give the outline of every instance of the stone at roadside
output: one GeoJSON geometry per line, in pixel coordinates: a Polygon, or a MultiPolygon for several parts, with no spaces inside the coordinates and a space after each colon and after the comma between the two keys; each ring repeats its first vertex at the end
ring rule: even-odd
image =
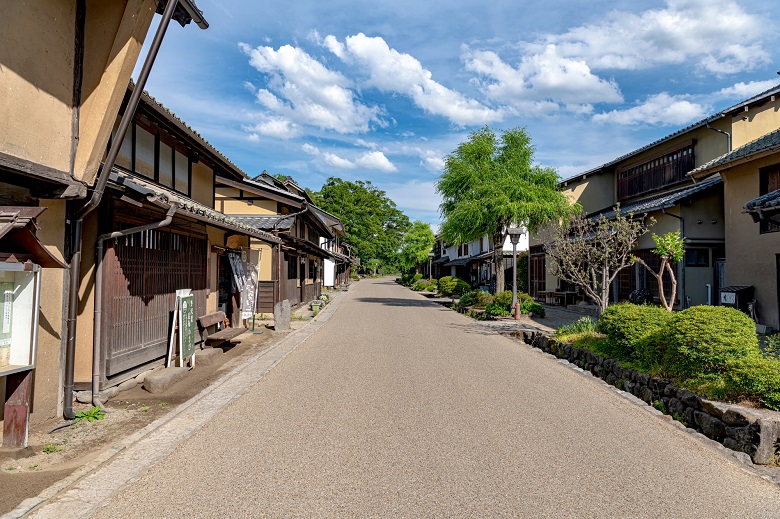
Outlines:
{"type": "Polygon", "coordinates": [[[129,390],[134,388],[138,385],[138,381],[136,378],[132,378],[123,382],[117,386],[119,390],[120,391],[124,391],[129,390]]]}
{"type": "Polygon", "coordinates": [[[146,376],[143,386],[147,391],[154,394],[163,392],[169,387],[185,377],[189,371],[189,368],[185,367],[170,367],[165,369],[156,371],[146,376]]]}
{"type": "Polygon", "coordinates": [[[284,300],[274,305],[274,330],[279,331],[290,330],[291,312],[290,304],[289,300],[284,300]]]}
{"type": "Polygon", "coordinates": [[[210,365],[217,361],[223,353],[223,350],[220,348],[206,348],[202,350],[197,350],[195,356],[196,361],[196,365],[210,365]]]}

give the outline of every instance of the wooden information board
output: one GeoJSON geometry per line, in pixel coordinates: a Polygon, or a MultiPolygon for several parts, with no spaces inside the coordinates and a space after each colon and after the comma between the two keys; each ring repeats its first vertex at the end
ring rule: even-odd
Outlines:
{"type": "Polygon", "coordinates": [[[183,360],[192,356],[195,351],[195,316],[194,295],[191,294],[178,297],[179,316],[179,320],[178,324],[179,328],[179,340],[180,354],[183,360]]]}

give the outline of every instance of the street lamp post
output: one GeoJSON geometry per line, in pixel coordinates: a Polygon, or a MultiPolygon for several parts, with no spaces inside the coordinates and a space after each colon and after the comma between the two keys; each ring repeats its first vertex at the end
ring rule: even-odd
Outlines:
{"type": "Polygon", "coordinates": [[[429,260],[429,273],[428,271],[429,276],[429,278],[428,276],[429,282],[432,278],[432,260],[434,256],[434,254],[433,252],[429,252],[428,254],[429,260]]]}
{"type": "Polygon", "coordinates": [[[519,316],[518,307],[517,292],[516,253],[516,248],[523,230],[521,228],[510,225],[510,227],[506,230],[512,244],[513,256],[512,268],[513,282],[512,284],[513,288],[512,307],[516,320],[519,316]]]}

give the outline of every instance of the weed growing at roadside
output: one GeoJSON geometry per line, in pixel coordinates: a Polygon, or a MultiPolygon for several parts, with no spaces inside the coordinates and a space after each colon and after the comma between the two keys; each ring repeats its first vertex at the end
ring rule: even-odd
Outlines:
{"type": "Polygon", "coordinates": [[[94,406],[88,411],[80,411],[75,414],[75,421],[80,422],[85,420],[91,423],[97,420],[102,420],[105,416],[105,412],[98,407],[94,406]]]}
{"type": "Polygon", "coordinates": [[[160,407],[164,407],[168,406],[168,403],[162,402],[157,405],[160,407]]]}
{"type": "Polygon", "coordinates": [[[36,470],[38,468],[38,464],[36,464],[28,466],[28,470],[36,470]]]}
{"type": "Polygon", "coordinates": [[[149,411],[149,407],[145,406],[141,408],[140,407],[140,412],[144,412],[145,413],[149,411]]]}
{"type": "Polygon", "coordinates": [[[61,446],[56,444],[48,444],[43,447],[43,450],[42,450],[44,454],[50,454],[61,451],[61,446]]]}
{"type": "Polygon", "coordinates": [[[661,400],[657,400],[652,403],[653,407],[664,414],[668,414],[668,409],[666,403],[661,400]]]}
{"type": "Polygon", "coordinates": [[[675,420],[683,424],[684,426],[688,427],[688,425],[687,421],[683,415],[679,413],[674,413],[672,416],[674,420],[675,420]]]}

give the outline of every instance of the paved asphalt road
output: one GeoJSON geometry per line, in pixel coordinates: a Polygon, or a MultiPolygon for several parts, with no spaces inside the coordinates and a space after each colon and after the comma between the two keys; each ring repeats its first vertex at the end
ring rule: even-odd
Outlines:
{"type": "Polygon", "coordinates": [[[780,491],[715,451],[612,392],[602,382],[585,377],[525,346],[486,331],[481,325],[386,280],[362,280],[347,296],[330,320],[247,392],[133,484],[119,492],[96,517],[257,517],[261,516],[460,517],[515,516],[528,517],[780,517],[780,491]]]}

